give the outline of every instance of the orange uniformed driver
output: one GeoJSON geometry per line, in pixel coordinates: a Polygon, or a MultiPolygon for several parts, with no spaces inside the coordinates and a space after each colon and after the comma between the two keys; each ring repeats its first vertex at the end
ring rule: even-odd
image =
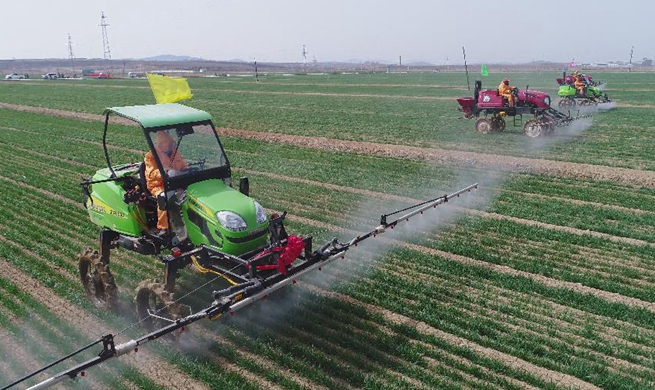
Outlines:
{"type": "Polygon", "coordinates": [[[503,79],[498,88],[498,92],[499,94],[507,99],[510,107],[514,107],[515,105],[514,94],[513,96],[512,92],[515,88],[510,86],[509,83],[510,79],[506,78],[504,79],[503,79]]]}
{"type": "MultiPolygon", "coordinates": [[[[188,168],[188,166],[177,149],[176,143],[169,133],[161,131],[157,133],[155,148],[159,159],[165,171],[174,170],[183,170],[188,168]]],[[[144,157],[145,169],[145,176],[147,187],[151,194],[156,198],[164,191],[164,185],[161,173],[157,165],[154,157],[152,151],[148,151],[144,157]]],[[[158,215],[157,228],[161,232],[168,230],[168,225],[167,212],[158,208],[158,215]]]]}

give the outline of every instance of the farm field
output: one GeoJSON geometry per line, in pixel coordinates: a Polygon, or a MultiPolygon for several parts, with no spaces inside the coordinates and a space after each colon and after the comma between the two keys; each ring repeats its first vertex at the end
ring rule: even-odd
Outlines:
{"type": "MultiPolygon", "coordinates": [[[[103,364],[75,382],[71,388],[182,388],[298,389],[302,388],[575,389],[652,389],[655,384],[655,127],[649,119],[655,105],[654,73],[591,73],[607,83],[606,91],[616,105],[547,138],[530,139],[509,124],[505,133],[486,135],[475,133],[473,120],[459,119],[455,97],[470,96],[463,73],[369,74],[298,76],[231,77],[189,79],[195,97],[186,104],[212,113],[236,177],[249,176],[252,196],[270,211],[289,211],[288,230],[321,243],[335,236],[345,239],[374,228],[381,214],[479,182],[479,191],[422,217],[428,222],[412,223],[348,254],[345,259],[225,320],[193,324],[183,346],[164,341],[147,344],[141,351],[103,364]]],[[[155,102],[145,80],[0,81],[0,273],[0,387],[108,333],[121,333],[122,341],[144,334],[130,309],[120,313],[102,312],[89,303],[78,280],[77,257],[84,248],[97,246],[97,231],[83,207],[79,180],[106,164],[102,149],[102,110],[106,107],[155,102]]],[[[159,261],[118,249],[112,252],[112,269],[127,307],[139,282],[164,275],[159,261]]],[[[146,150],[142,136],[136,127],[120,126],[108,142],[123,162],[141,161],[146,150]]],[[[510,77],[514,85],[556,94],[556,73],[493,74],[484,85],[494,89],[502,77],[510,77]]],[[[182,301],[197,310],[207,303],[214,283],[182,301]]],[[[179,289],[182,295],[209,279],[184,271],[179,289]]],[[[57,370],[36,376],[44,380],[57,370]]]]}

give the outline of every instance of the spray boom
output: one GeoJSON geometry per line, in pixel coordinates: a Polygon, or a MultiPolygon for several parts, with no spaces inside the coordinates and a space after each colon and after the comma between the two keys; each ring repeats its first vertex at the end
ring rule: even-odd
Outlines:
{"type": "MultiPolygon", "coordinates": [[[[52,367],[67,360],[96,345],[102,343],[103,349],[96,357],[60,373],[29,388],[30,389],[44,389],[67,380],[83,376],[86,370],[109,359],[137,351],[141,345],[164,336],[202,319],[214,320],[226,313],[234,313],[284,286],[295,283],[297,279],[338,259],[343,258],[350,248],[367,239],[378,235],[417,215],[478,188],[477,183],[450,194],[442,196],[389,213],[381,215],[379,225],[367,233],[357,236],[346,242],[339,242],[335,237],[315,251],[311,251],[311,240],[303,239],[303,248],[310,251],[303,256],[298,255],[278,273],[268,277],[255,277],[250,280],[235,284],[228,288],[213,292],[214,300],[211,305],[196,313],[174,320],[169,320],[168,324],[139,338],[117,345],[112,334],[105,335],[94,342],[14,382],[0,389],[5,390],[19,384],[52,367]],[[398,214],[403,214],[390,222],[388,218],[398,214]]],[[[229,259],[247,267],[256,276],[257,264],[257,259],[276,252],[284,254],[293,236],[288,236],[249,260],[217,251],[207,246],[201,246],[178,256],[191,258],[196,266],[207,272],[211,272],[225,277],[225,273],[221,274],[209,264],[198,264],[197,258],[207,257],[215,259],[229,259]]]]}

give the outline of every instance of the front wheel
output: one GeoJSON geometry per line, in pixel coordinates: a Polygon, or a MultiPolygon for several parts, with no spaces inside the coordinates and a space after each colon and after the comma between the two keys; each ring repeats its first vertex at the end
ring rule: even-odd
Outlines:
{"type": "Polygon", "coordinates": [[[541,121],[536,119],[532,119],[527,121],[524,126],[524,134],[527,136],[532,138],[536,138],[542,135],[544,129],[543,128],[541,121]]]}
{"type": "Polygon", "coordinates": [[[558,102],[558,107],[564,109],[569,109],[573,107],[575,107],[576,103],[574,99],[566,98],[563,99],[558,102]]]}

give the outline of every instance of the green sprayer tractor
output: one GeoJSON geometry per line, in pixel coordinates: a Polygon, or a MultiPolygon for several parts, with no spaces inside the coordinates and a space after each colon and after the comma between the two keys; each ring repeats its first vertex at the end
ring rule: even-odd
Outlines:
{"type": "MultiPolygon", "coordinates": [[[[45,388],[75,377],[105,360],[135,351],[141,345],[171,333],[201,319],[216,319],[226,313],[232,313],[294,282],[303,275],[344,257],[348,250],[367,240],[476,188],[477,184],[381,216],[379,225],[343,243],[334,238],[317,248],[313,247],[312,238],[287,234],[284,224],[286,213],[269,215],[261,205],[249,197],[248,178],[241,178],[237,189],[232,188],[231,167],[211,118],[206,112],[176,103],[107,108],[104,113],[103,148],[107,166],[81,182],[84,193],[84,203],[92,222],[100,228],[99,250],[86,250],[79,258],[80,279],[88,296],[97,307],[110,309],[118,305],[118,289],[111,271],[110,251],[119,247],[145,255],[156,257],[164,266],[163,282],[143,281],[137,287],[135,300],[138,317],[149,333],[117,345],[112,334],[104,335],[95,342],[9,385],[18,384],[54,365],[65,361],[94,345],[101,344],[103,349],[96,357],[62,372],[38,384],[35,388],[45,388]],[[155,197],[148,190],[145,162],[140,161],[114,161],[134,151],[124,146],[108,147],[108,140],[117,135],[110,133],[110,120],[138,126],[155,161],[165,189],[155,197]],[[174,295],[176,279],[185,268],[192,268],[226,282],[221,289],[212,292],[213,300],[203,309],[187,315],[174,295]],[[162,132],[175,141],[174,154],[184,159],[183,169],[167,167],[158,152],[157,141],[162,132]],[[169,229],[162,231],[157,228],[159,211],[165,211],[169,229]]],[[[126,127],[119,125],[118,138],[125,139],[124,134],[126,127]]]]}
{"type": "Polygon", "coordinates": [[[573,76],[567,76],[564,71],[562,77],[556,79],[558,86],[558,95],[561,99],[558,104],[559,108],[564,109],[573,109],[576,105],[585,106],[594,106],[600,103],[607,103],[612,102],[604,91],[604,83],[598,82],[592,79],[591,76],[582,75],[585,85],[585,94],[580,94],[574,85],[574,80],[573,76]]]}

